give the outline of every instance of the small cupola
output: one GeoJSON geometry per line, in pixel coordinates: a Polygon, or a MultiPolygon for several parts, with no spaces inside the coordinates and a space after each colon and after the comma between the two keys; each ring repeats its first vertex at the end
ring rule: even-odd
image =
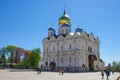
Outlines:
{"type": "Polygon", "coordinates": [[[55,36],[56,34],[55,28],[54,27],[50,27],[48,30],[48,37],[55,36]]]}
{"type": "Polygon", "coordinates": [[[83,31],[83,29],[82,29],[78,26],[75,31],[76,32],[82,33],[83,31]]]}

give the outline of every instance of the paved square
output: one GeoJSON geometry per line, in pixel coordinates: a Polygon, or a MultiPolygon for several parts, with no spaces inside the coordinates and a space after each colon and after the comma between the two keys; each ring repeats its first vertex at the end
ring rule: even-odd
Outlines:
{"type": "MultiPolygon", "coordinates": [[[[57,72],[42,72],[42,74],[37,74],[37,72],[33,71],[28,71],[24,72],[26,71],[16,72],[11,72],[7,70],[0,70],[0,80],[102,80],[101,77],[100,72],[94,72],[80,73],[64,73],[64,75],[59,75],[59,73],[57,72]]],[[[116,79],[120,74],[118,73],[114,73],[114,75],[111,74],[109,78],[109,80],[116,80],[116,79]]],[[[106,74],[104,78],[103,80],[106,80],[106,74]]]]}

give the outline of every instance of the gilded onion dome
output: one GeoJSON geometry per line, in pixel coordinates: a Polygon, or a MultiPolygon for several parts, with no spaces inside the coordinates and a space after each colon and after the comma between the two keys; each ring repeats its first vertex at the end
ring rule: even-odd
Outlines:
{"type": "Polygon", "coordinates": [[[63,14],[64,15],[59,18],[59,25],[61,25],[65,24],[65,23],[70,25],[71,23],[69,16],[67,15],[65,9],[63,14]]]}

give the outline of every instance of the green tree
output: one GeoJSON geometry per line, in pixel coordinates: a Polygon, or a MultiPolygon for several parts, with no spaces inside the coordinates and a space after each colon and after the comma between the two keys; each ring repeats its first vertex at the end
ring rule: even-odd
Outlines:
{"type": "Polygon", "coordinates": [[[112,68],[115,69],[116,69],[117,63],[118,62],[114,61],[112,63],[112,68]]]}
{"type": "Polygon", "coordinates": [[[120,71],[120,62],[114,61],[112,63],[113,70],[118,71],[120,71]]]}
{"type": "Polygon", "coordinates": [[[10,64],[12,68],[13,65],[12,64],[13,62],[16,50],[16,46],[10,45],[9,44],[6,48],[8,53],[10,53],[10,59],[11,57],[10,61],[11,59],[10,64]]]}
{"type": "Polygon", "coordinates": [[[4,63],[4,67],[6,64],[6,56],[8,56],[8,54],[6,48],[7,47],[4,47],[0,49],[0,62],[4,63]]]}
{"type": "Polygon", "coordinates": [[[41,58],[40,53],[41,55],[41,52],[39,48],[36,48],[32,50],[29,57],[29,62],[31,67],[33,68],[37,68],[40,60],[41,58]]]}
{"type": "Polygon", "coordinates": [[[40,57],[41,52],[39,48],[37,48],[33,49],[31,52],[30,50],[30,53],[29,57],[28,57],[21,62],[16,65],[18,67],[23,66],[21,67],[32,68],[37,68],[40,60],[41,60],[41,55],[40,57]]]}

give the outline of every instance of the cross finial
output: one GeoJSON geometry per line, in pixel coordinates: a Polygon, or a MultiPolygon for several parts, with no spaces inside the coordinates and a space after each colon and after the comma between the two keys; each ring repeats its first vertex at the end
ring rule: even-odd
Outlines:
{"type": "Polygon", "coordinates": [[[64,7],[64,11],[63,15],[67,14],[66,13],[65,8],[65,4],[64,7]]]}

